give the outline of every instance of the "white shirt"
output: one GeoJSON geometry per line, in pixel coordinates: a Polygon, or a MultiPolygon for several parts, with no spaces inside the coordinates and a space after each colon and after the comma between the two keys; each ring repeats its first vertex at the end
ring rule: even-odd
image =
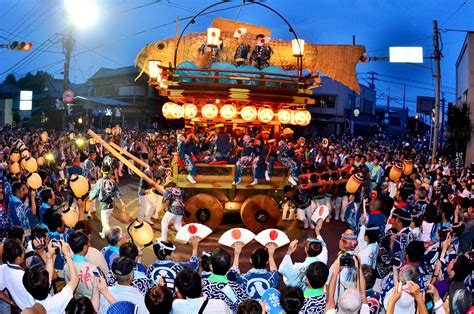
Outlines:
{"type": "MultiPolygon", "coordinates": [[[[173,314],[184,314],[197,313],[201,307],[206,297],[199,297],[201,298],[196,298],[178,299],[174,300],[172,306],[173,314]]],[[[222,313],[227,314],[231,314],[232,312],[228,306],[223,300],[215,299],[209,299],[209,300],[203,312],[205,314],[218,314],[222,313]]]]}
{"type": "MultiPolygon", "coordinates": [[[[414,298],[406,292],[402,291],[402,295],[395,305],[395,309],[394,313],[412,314],[416,314],[415,302],[414,298]]],[[[393,288],[388,291],[383,301],[385,309],[386,308],[388,308],[388,304],[391,296],[393,292],[393,288]]]]}
{"type": "Polygon", "coordinates": [[[429,223],[425,221],[423,221],[421,227],[420,237],[420,241],[425,242],[429,242],[431,239],[431,234],[433,227],[434,223],[429,223]]]}
{"type": "Polygon", "coordinates": [[[108,266],[103,254],[97,249],[93,247],[89,247],[86,256],[87,260],[93,265],[100,268],[104,274],[107,274],[109,270],[108,266]]]}
{"type": "Polygon", "coordinates": [[[303,285],[306,287],[304,279],[299,277],[304,277],[304,273],[307,267],[314,262],[318,262],[319,261],[327,264],[328,258],[328,252],[327,247],[322,237],[318,235],[317,239],[323,241],[323,247],[321,252],[318,256],[314,257],[306,257],[305,261],[301,263],[293,263],[290,255],[285,255],[280,265],[278,270],[284,277],[285,284],[288,286],[299,286],[303,285]]]}
{"type": "Polygon", "coordinates": [[[60,292],[54,295],[50,295],[45,299],[40,301],[36,299],[36,303],[42,304],[48,314],[63,314],[67,306],[73,297],[73,291],[67,284],[60,292]]]}
{"type": "MultiPolygon", "coordinates": [[[[136,304],[138,308],[137,314],[148,314],[149,312],[146,307],[143,296],[137,288],[130,286],[126,286],[118,284],[109,288],[109,291],[114,298],[118,301],[127,301],[136,304]]],[[[106,299],[101,295],[100,298],[100,310],[99,308],[100,313],[106,314],[108,309],[110,305],[106,299]]]]}
{"type": "Polygon", "coordinates": [[[20,267],[16,265],[5,264],[0,266],[0,290],[8,289],[9,292],[12,298],[18,307],[23,310],[24,308],[31,307],[35,304],[34,298],[30,294],[26,289],[23,284],[22,279],[24,274],[24,270],[20,267]]]}
{"type": "MultiPolygon", "coordinates": [[[[359,312],[361,314],[370,314],[370,308],[368,304],[362,304],[361,308],[359,312]]],[[[335,314],[338,312],[334,309],[329,309],[324,313],[329,314],[335,314]]]]}

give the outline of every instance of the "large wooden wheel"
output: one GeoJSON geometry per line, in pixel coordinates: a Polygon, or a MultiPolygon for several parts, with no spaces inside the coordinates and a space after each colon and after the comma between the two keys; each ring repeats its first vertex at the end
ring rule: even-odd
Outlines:
{"type": "Polygon", "coordinates": [[[200,193],[195,195],[191,197],[185,202],[184,219],[186,223],[198,223],[203,224],[214,230],[221,224],[223,216],[223,207],[221,203],[213,196],[204,193],[200,193]]]}
{"type": "Polygon", "coordinates": [[[257,233],[265,229],[272,228],[276,226],[280,218],[279,207],[277,203],[272,197],[265,195],[255,195],[250,197],[242,204],[241,211],[241,218],[244,224],[247,228],[255,233],[257,233]]]}

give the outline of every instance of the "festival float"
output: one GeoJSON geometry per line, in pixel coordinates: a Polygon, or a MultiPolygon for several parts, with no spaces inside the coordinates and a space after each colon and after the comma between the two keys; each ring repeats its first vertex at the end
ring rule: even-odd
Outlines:
{"type": "MultiPolygon", "coordinates": [[[[194,16],[177,37],[159,40],[146,46],[136,57],[136,64],[142,71],[140,75],[148,75],[150,85],[156,88],[159,94],[170,99],[162,107],[163,116],[168,119],[184,119],[186,127],[202,132],[207,132],[222,123],[225,129],[230,130],[240,126],[254,135],[263,130],[269,131],[272,139],[277,140],[285,127],[306,126],[311,123],[311,114],[307,108],[315,103],[312,90],[320,85],[319,75],[324,74],[343,84],[359,94],[360,88],[356,73],[357,63],[365,61],[365,47],[358,45],[325,45],[311,44],[298,37],[294,29],[283,16],[265,4],[258,2],[252,3],[276,14],[288,27],[294,39],[287,41],[271,38],[272,32],[269,28],[239,21],[216,18],[205,32],[185,33],[198,17],[214,7],[228,2],[224,1],[209,6],[194,16]],[[253,66],[247,55],[243,59],[235,51],[243,44],[250,44],[250,52],[258,45],[269,44],[273,52],[267,66],[253,66]]],[[[281,199],[283,186],[287,185],[287,169],[277,162],[271,180],[255,185],[248,185],[252,181],[251,166],[247,167],[240,185],[232,185],[236,166],[226,162],[196,163],[197,171],[196,183],[189,183],[182,159],[175,155],[172,164],[172,177],[179,187],[186,190],[185,223],[200,223],[208,226],[213,230],[220,225],[225,210],[240,211],[243,224],[250,230],[256,232],[276,226],[281,216],[277,199],[281,199]]],[[[336,171],[317,173],[304,172],[298,179],[301,188],[316,188],[320,194],[340,184],[345,184],[349,174],[336,171]]],[[[121,147],[105,147],[119,152],[121,147]]]]}

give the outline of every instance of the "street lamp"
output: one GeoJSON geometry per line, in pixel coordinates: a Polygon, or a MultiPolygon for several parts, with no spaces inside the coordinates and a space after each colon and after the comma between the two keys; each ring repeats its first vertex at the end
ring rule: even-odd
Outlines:
{"type": "Polygon", "coordinates": [[[74,26],[83,27],[87,27],[93,25],[96,21],[98,17],[98,6],[94,0],[65,0],[65,6],[69,19],[74,26]]]}

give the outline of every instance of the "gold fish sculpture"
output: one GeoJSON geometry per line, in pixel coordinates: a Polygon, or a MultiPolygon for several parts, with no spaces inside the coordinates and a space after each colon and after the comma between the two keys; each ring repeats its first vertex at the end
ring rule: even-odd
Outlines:
{"type": "MultiPolygon", "coordinates": [[[[305,43],[303,61],[303,68],[312,72],[317,71],[343,84],[356,92],[360,94],[360,88],[356,73],[356,65],[364,58],[365,47],[361,45],[322,45],[305,43]]],[[[216,18],[210,27],[220,28],[223,47],[218,56],[219,61],[233,63],[235,51],[239,44],[238,39],[233,36],[236,29],[243,27],[248,28],[243,40],[251,46],[251,52],[256,45],[255,38],[258,33],[270,37],[271,31],[267,28],[242,22],[216,18]]],[[[176,37],[166,38],[145,46],[136,57],[135,64],[149,75],[148,60],[154,60],[160,61],[164,66],[173,65],[174,60],[176,43],[176,37]]],[[[207,32],[194,32],[183,36],[179,45],[177,56],[177,65],[185,60],[201,65],[207,63],[203,58],[209,57],[204,54],[199,53],[199,49],[207,40],[207,32]]],[[[272,38],[269,44],[273,51],[270,61],[270,65],[282,68],[286,70],[297,70],[297,60],[293,55],[291,42],[272,38]]]]}

